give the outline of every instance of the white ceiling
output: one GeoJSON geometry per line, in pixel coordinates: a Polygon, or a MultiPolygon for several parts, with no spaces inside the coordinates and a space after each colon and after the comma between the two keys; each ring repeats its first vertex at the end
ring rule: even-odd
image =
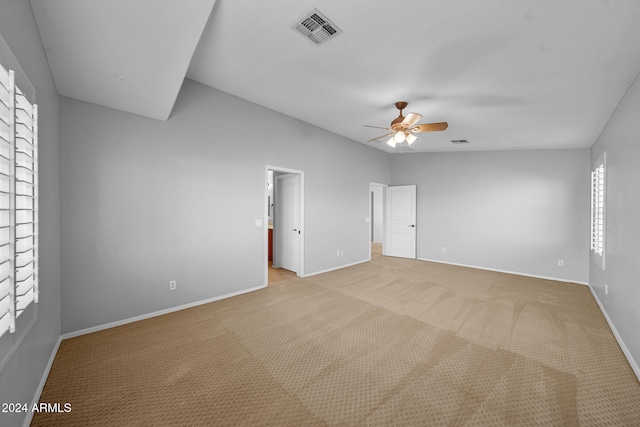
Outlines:
{"type": "MultiPolygon", "coordinates": [[[[207,0],[174,1],[146,0],[129,1],[31,0],[58,90],[63,95],[161,119],[167,119],[189,65],[186,77],[366,144],[384,131],[362,127],[363,124],[386,126],[397,116],[395,101],[409,101],[407,111],[422,113],[424,122],[448,121],[450,127],[444,132],[421,134],[412,147],[415,152],[480,150],[585,148],[592,145],[629,85],[640,72],[640,2],[636,0],[477,0],[312,1],[288,0],[253,1],[207,0]],[[315,7],[344,32],[319,48],[292,30],[291,24],[315,7]],[[468,145],[451,145],[453,139],[469,139],[468,145]]],[[[380,149],[393,151],[382,142],[368,144],[380,149]]]]}
{"type": "Polygon", "coordinates": [[[153,0],[30,0],[57,90],[62,95],[153,118],[164,120],[168,118],[183,81],[193,54],[216,0],[163,1],[153,0]]]}

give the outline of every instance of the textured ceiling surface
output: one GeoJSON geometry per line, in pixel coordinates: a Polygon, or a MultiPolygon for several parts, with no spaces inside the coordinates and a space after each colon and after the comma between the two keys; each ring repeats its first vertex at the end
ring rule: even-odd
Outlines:
{"type": "Polygon", "coordinates": [[[624,93],[640,71],[640,2],[633,0],[472,0],[316,1],[272,0],[268,2],[232,0],[180,2],[144,0],[140,2],[63,0],[59,1],[31,0],[58,90],[64,95],[160,119],[167,119],[185,75],[189,78],[376,148],[394,152],[381,140],[377,143],[365,142],[385,132],[379,129],[365,128],[364,124],[386,127],[397,115],[396,100],[410,103],[405,111],[423,114],[422,123],[447,121],[450,127],[444,132],[422,133],[411,147],[415,152],[439,151],[584,148],[593,144],[624,93]],[[344,32],[319,47],[291,29],[292,24],[315,7],[344,32]],[[457,139],[467,139],[470,144],[451,144],[457,139]]]}
{"type": "Polygon", "coordinates": [[[215,0],[190,0],[186,2],[159,0],[55,0],[30,0],[57,90],[62,95],[153,118],[164,120],[168,118],[183,81],[193,54],[214,4],[215,0]]]}

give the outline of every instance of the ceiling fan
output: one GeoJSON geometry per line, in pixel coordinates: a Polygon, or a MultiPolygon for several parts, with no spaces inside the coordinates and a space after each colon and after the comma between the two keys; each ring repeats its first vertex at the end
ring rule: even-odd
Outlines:
{"type": "Polygon", "coordinates": [[[363,126],[380,129],[384,129],[390,132],[367,141],[372,142],[390,136],[387,144],[395,149],[397,144],[406,142],[407,145],[411,145],[417,138],[416,133],[425,132],[444,131],[448,126],[448,122],[442,122],[423,124],[416,124],[423,116],[417,113],[410,113],[405,117],[401,111],[407,107],[407,102],[396,102],[395,106],[400,111],[399,116],[392,121],[390,127],[382,127],[366,125],[363,126]]]}

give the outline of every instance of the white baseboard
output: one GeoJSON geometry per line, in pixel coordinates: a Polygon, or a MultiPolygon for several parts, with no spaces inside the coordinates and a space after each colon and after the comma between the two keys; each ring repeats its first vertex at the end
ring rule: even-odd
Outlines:
{"type": "MultiPolygon", "coordinates": [[[[42,375],[41,379],[35,392],[30,407],[31,408],[38,403],[54,361],[60,346],[63,337],[59,337],[53,349],[47,364],[42,375]]],[[[23,427],[28,427],[31,423],[33,417],[34,411],[27,411],[25,419],[23,423],[23,427]]]]}
{"type": "Polygon", "coordinates": [[[268,287],[266,285],[256,287],[247,289],[219,296],[182,305],[137,316],[113,322],[84,329],[63,334],[61,338],[63,339],[67,339],[95,332],[147,319],[162,315],[205,304],[228,298],[262,289],[268,287]]]}
{"type": "Polygon", "coordinates": [[[364,263],[368,262],[372,259],[371,258],[367,259],[348,264],[328,269],[306,274],[301,277],[308,277],[317,275],[337,270],[364,263]]]}
{"type": "Polygon", "coordinates": [[[617,341],[638,379],[640,382],[640,368],[634,359],[618,332],[615,326],[598,297],[595,291],[589,283],[588,286],[591,292],[606,320],[617,341]]]}
{"type": "Polygon", "coordinates": [[[478,266],[464,264],[423,258],[416,258],[419,260],[432,262],[453,265],[477,269],[497,272],[516,275],[522,276],[542,279],[556,281],[579,284],[583,285],[588,286],[588,282],[577,281],[560,278],[556,278],[552,277],[536,275],[514,271],[504,270],[478,266]]]}

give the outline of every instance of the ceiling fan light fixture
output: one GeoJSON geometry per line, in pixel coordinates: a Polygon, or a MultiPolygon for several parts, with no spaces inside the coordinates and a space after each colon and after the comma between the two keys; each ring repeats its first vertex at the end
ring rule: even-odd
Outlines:
{"type": "Polygon", "coordinates": [[[397,143],[401,143],[405,141],[406,137],[405,133],[402,131],[397,131],[393,137],[393,138],[397,143]]]}
{"type": "Polygon", "coordinates": [[[417,140],[417,138],[414,134],[408,133],[406,135],[406,142],[410,145],[417,140]]]}
{"type": "Polygon", "coordinates": [[[388,145],[393,148],[395,148],[396,144],[395,138],[393,136],[387,141],[387,145],[388,145]]]}

